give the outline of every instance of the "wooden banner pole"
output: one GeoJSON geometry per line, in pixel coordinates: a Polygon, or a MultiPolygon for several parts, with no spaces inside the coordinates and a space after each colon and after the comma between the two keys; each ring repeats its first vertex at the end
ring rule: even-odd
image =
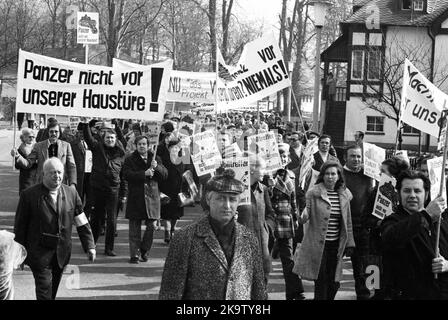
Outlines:
{"type": "MultiPolygon", "coordinates": [[[[445,167],[447,158],[448,142],[448,132],[445,136],[445,140],[443,152],[443,158],[441,174],[441,179],[439,192],[438,197],[442,197],[443,195],[445,180],[445,167]]],[[[440,255],[440,250],[439,246],[440,242],[440,231],[442,218],[441,214],[437,222],[436,233],[435,252],[435,256],[437,259],[440,255]]],[[[447,131],[448,129],[448,123],[447,118],[445,113],[445,125],[447,131]]],[[[443,113],[445,110],[446,104],[446,100],[445,99],[442,111],[443,113]]],[[[437,280],[438,276],[436,273],[433,277],[437,280]]]]}

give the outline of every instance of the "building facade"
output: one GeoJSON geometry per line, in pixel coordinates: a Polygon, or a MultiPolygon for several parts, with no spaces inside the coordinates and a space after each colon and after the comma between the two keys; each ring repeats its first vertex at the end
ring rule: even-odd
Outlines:
{"type": "MultiPolygon", "coordinates": [[[[355,1],[352,15],[340,24],[342,34],[321,56],[324,63],[324,84],[329,72],[343,66],[346,70],[346,79],[339,79],[336,90],[336,95],[329,96],[328,87],[324,87],[322,98],[326,113],[324,128],[327,133],[334,136],[335,144],[342,146],[354,143],[354,132],[359,131],[365,132],[365,141],[375,144],[384,148],[394,148],[397,138],[397,121],[401,97],[404,60],[409,59],[423,74],[444,92],[448,92],[448,24],[448,0],[381,0],[365,1],[355,1]]],[[[434,150],[438,140],[405,124],[402,131],[402,149],[413,150],[434,150]]]]}

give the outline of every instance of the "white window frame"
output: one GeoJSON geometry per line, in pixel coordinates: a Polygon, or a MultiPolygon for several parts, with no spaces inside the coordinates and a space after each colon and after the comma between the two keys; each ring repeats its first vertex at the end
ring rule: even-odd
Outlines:
{"type": "Polygon", "coordinates": [[[366,133],[384,133],[385,121],[385,117],[379,116],[367,116],[366,121],[366,133]],[[377,119],[382,119],[382,123],[383,129],[382,131],[377,130],[376,127],[381,124],[379,124],[377,123],[377,119]],[[372,123],[375,128],[375,130],[368,130],[369,126],[369,124],[372,125],[372,123]],[[369,118],[375,118],[375,122],[373,123],[371,122],[369,123],[369,118]]]}
{"type": "Polygon", "coordinates": [[[423,11],[424,9],[425,1],[423,0],[414,0],[413,3],[413,7],[414,11],[423,11]],[[418,7],[417,5],[418,3],[418,7]]]}
{"type": "Polygon", "coordinates": [[[381,51],[379,50],[369,50],[368,53],[368,62],[367,79],[370,81],[379,81],[381,76],[381,67],[382,63],[381,59],[382,59],[381,51]],[[378,78],[370,78],[370,70],[372,70],[370,64],[370,55],[374,53],[379,55],[378,78]]]}
{"type": "Polygon", "coordinates": [[[365,64],[365,52],[366,51],[357,49],[352,51],[352,57],[351,74],[351,79],[354,80],[363,80],[365,64]],[[362,54],[362,60],[361,73],[361,77],[359,78],[354,77],[354,67],[355,65],[354,60],[355,52],[361,52],[362,54]]]}

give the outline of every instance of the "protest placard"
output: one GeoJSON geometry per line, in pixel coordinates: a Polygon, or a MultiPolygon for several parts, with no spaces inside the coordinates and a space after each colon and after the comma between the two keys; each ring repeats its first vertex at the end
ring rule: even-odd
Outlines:
{"type": "Polygon", "coordinates": [[[386,217],[393,213],[394,205],[398,203],[398,194],[395,189],[396,183],[396,179],[385,174],[381,174],[380,181],[378,189],[372,214],[376,217],[382,220],[386,217]]]}
{"type": "Polygon", "coordinates": [[[223,167],[227,169],[232,169],[235,173],[235,178],[243,183],[245,187],[244,191],[241,195],[241,199],[239,205],[251,205],[250,172],[250,165],[248,157],[238,157],[236,158],[223,158],[223,167]]]}
{"type": "Polygon", "coordinates": [[[275,133],[270,131],[256,135],[248,136],[248,143],[249,149],[252,153],[260,155],[266,162],[266,172],[273,172],[277,170],[282,168],[281,160],[278,149],[278,144],[275,135],[275,133]]]}
{"type": "Polygon", "coordinates": [[[380,182],[381,166],[382,162],[386,159],[386,150],[379,147],[373,144],[368,143],[364,142],[363,144],[364,152],[363,159],[364,157],[364,174],[380,182]]]}
{"type": "Polygon", "coordinates": [[[240,59],[236,67],[227,65],[218,51],[219,76],[220,80],[218,83],[218,99],[219,109],[223,108],[227,110],[233,108],[241,109],[250,104],[290,86],[290,80],[287,68],[285,64],[277,41],[273,35],[269,35],[260,38],[247,44],[244,48],[240,59]]]}
{"type": "Polygon", "coordinates": [[[161,121],[165,112],[166,93],[169,85],[169,78],[172,65],[172,60],[142,68],[137,71],[130,69],[114,69],[102,66],[81,64],[30,53],[20,50],[18,63],[16,112],[63,115],[81,117],[94,117],[130,119],[161,121]]]}
{"type": "Polygon", "coordinates": [[[198,177],[208,174],[213,174],[220,165],[222,161],[222,158],[217,145],[215,136],[212,131],[207,131],[198,133],[193,136],[193,149],[191,158],[195,167],[198,177]]]}
{"type": "Polygon", "coordinates": [[[237,143],[235,142],[229,146],[225,147],[223,154],[223,158],[230,158],[239,157],[243,154],[242,153],[237,143]]]}
{"type": "MultiPolygon", "coordinates": [[[[439,158],[429,159],[427,160],[428,172],[429,177],[431,184],[430,194],[431,196],[431,200],[433,200],[437,198],[439,194],[440,190],[442,170],[443,168],[443,157],[437,157],[439,158]]],[[[446,202],[447,199],[446,194],[446,185],[444,182],[443,186],[444,188],[442,194],[442,195],[446,202]]]]}
{"type": "Polygon", "coordinates": [[[99,44],[99,14],[96,12],[77,12],[77,44],[99,44]]]}
{"type": "Polygon", "coordinates": [[[185,135],[192,136],[196,133],[195,131],[195,127],[196,127],[194,123],[193,124],[185,122],[180,122],[178,127],[179,131],[180,132],[185,135]]]}
{"type": "MultiPolygon", "coordinates": [[[[214,104],[216,100],[215,96],[216,82],[216,73],[176,71],[174,69],[171,73],[167,97],[167,101],[191,103],[207,103],[214,104]]],[[[113,58],[113,67],[121,67],[140,68],[142,65],[137,64],[113,58]]]]}
{"type": "Polygon", "coordinates": [[[307,176],[313,165],[314,159],[313,155],[318,151],[318,138],[309,141],[306,147],[303,152],[301,167],[299,178],[299,183],[303,190],[305,183],[305,179],[307,176]]]}
{"type": "Polygon", "coordinates": [[[80,117],[70,117],[70,127],[73,132],[76,132],[77,130],[78,125],[81,121],[80,117]]]}
{"type": "Polygon", "coordinates": [[[444,104],[448,99],[448,96],[427,79],[410,61],[406,59],[404,68],[403,85],[401,101],[401,121],[417,129],[435,137],[439,137],[439,129],[438,122],[441,117],[444,104]]]}
{"type": "Polygon", "coordinates": [[[151,146],[158,145],[159,141],[159,137],[161,128],[161,123],[156,121],[151,121],[146,123],[148,130],[145,134],[148,137],[149,143],[151,146]]]}
{"type": "Polygon", "coordinates": [[[408,151],[406,150],[397,150],[397,153],[396,151],[395,156],[401,157],[403,159],[409,164],[410,164],[410,160],[408,156],[408,151]]]}

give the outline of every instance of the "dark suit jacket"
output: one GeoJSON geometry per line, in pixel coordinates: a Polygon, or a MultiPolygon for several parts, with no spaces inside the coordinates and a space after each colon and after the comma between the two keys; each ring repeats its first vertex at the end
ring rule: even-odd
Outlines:
{"type": "MultiPolygon", "coordinates": [[[[313,169],[317,171],[320,171],[321,168],[324,163],[324,162],[319,152],[319,151],[313,155],[314,159],[314,162],[313,169]]],[[[334,161],[339,163],[339,159],[336,157],[329,154],[327,158],[327,161],[334,161]]]]}
{"type": "Polygon", "coordinates": [[[77,180],[77,190],[79,195],[83,194],[84,183],[85,165],[86,149],[84,145],[82,140],[78,138],[77,138],[70,143],[72,150],[76,166],[77,180]]]}
{"type": "Polygon", "coordinates": [[[291,170],[295,169],[299,167],[300,167],[301,163],[301,156],[303,155],[297,155],[297,154],[295,150],[296,149],[290,148],[290,155],[291,161],[288,165],[287,168],[291,170]]]}
{"type": "MultiPolygon", "coordinates": [[[[38,184],[23,191],[20,198],[15,218],[14,232],[16,236],[15,240],[26,248],[28,254],[25,262],[33,269],[39,270],[49,266],[54,255],[56,255],[59,266],[62,268],[68,264],[71,256],[72,228],[74,221],[82,217],[82,203],[76,191],[70,187],[62,185],[58,193],[57,207],[52,203],[49,191],[43,184],[38,184]],[[60,236],[56,249],[52,249],[44,246],[42,242],[42,233],[47,233],[60,236]]],[[[83,224],[75,223],[78,225],[77,230],[83,247],[85,251],[95,248],[95,246],[90,226],[88,222],[83,224]]]]}
{"type": "MultiPolygon", "coordinates": [[[[17,164],[22,168],[30,168],[37,163],[37,168],[36,179],[35,183],[41,183],[43,176],[43,164],[49,158],[48,151],[48,140],[43,141],[35,144],[33,149],[27,159],[21,156],[17,159],[17,164]]],[[[57,142],[58,146],[58,157],[64,165],[65,174],[64,181],[67,185],[75,184],[77,183],[76,170],[76,166],[72,150],[70,144],[66,142],[59,139],[57,142]]]]}
{"type": "Polygon", "coordinates": [[[135,220],[160,219],[160,198],[159,183],[168,177],[168,170],[163,166],[161,158],[156,156],[157,166],[154,175],[152,178],[145,176],[145,171],[151,167],[151,163],[153,156],[153,152],[148,152],[147,157],[148,161],[146,163],[139,154],[138,151],[134,151],[131,155],[126,158],[124,163],[123,172],[124,179],[128,182],[128,199],[126,211],[126,218],[135,220]]]}

